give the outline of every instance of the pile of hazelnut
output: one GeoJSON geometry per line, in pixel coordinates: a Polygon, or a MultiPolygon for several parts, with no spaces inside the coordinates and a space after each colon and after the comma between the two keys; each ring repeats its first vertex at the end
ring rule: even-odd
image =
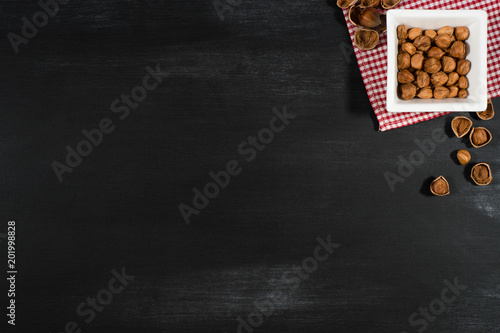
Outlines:
{"type": "MultiPolygon", "coordinates": [[[[480,148],[485,146],[492,141],[492,136],[489,130],[483,127],[473,127],[473,123],[471,119],[463,116],[458,116],[453,119],[451,123],[452,130],[457,137],[461,138],[465,136],[469,133],[469,138],[471,145],[475,148],[480,148]]],[[[490,184],[492,180],[492,173],[489,164],[482,162],[474,165],[472,168],[470,177],[477,185],[484,186],[490,184]]],[[[444,196],[450,194],[449,184],[443,176],[440,176],[433,181],[430,186],[431,193],[438,196],[444,196]]],[[[484,112],[477,112],[477,116],[483,120],[489,120],[493,118],[495,114],[492,101],[488,99],[487,108],[484,112]]],[[[461,165],[467,165],[471,160],[471,155],[466,149],[462,149],[457,152],[456,158],[461,165]]]]}
{"type": "Polygon", "coordinates": [[[379,42],[380,34],[386,31],[386,14],[379,14],[376,8],[380,5],[382,9],[389,9],[393,8],[399,4],[402,0],[337,0],[338,7],[345,9],[349,9],[348,15],[350,22],[359,27],[355,32],[354,43],[357,47],[363,50],[369,50],[375,48],[379,42]]]}
{"type": "Polygon", "coordinates": [[[398,74],[397,79],[399,83],[398,90],[400,99],[407,100],[417,97],[424,99],[440,99],[457,97],[465,99],[468,95],[469,82],[466,75],[470,72],[471,62],[466,59],[466,41],[469,37],[470,33],[468,28],[463,26],[455,28],[446,26],[436,31],[431,29],[423,31],[422,29],[415,27],[411,29],[404,25],[399,25],[397,29],[397,33],[399,48],[397,59],[398,74]]]}

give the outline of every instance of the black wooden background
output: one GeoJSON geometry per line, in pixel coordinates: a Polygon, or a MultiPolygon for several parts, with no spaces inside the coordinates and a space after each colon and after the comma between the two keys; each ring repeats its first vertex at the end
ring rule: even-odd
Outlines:
{"type": "MultiPolygon", "coordinates": [[[[379,132],[354,56],[341,11],[326,0],[232,1],[233,9],[220,18],[211,1],[112,0],[70,1],[15,54],[6,34],[21,34],[23,15],[30,19],[41,7],[34,1],[4,0],[0,2],[0,25],[4,37],[0,45],[0,217],[2,234],[7,232],[7,221],[16,220],[17,279],[16,284],[16,326],[6,325],[5,332],[237,332],[239,317],[245,318],[278,288],[288,291],[254,332],[415,332],[424,325],[411,326],[408,318],[440,297],[446,280],[468,286],[439,315],[430,317],[425,332],[500,332],[500,169],[498,120],[473,122],[491,129],[495,140],[483,149],[471,149],[473,162],[489,162],[496,178],[488,187],[473,186],[467,175],[471,167],[456,165],[452,153],[468,146],[448,131],[451,115],[390,132],[379,132]],[[228,161],[238,160],[242,170],[187,226],[177,207],[182,203],[192,206],[193,188],[201,189],[211,179],[208,172],[224,170],[228,161]],[[67,144],[74,148],[84,137],[81,131],[95,129],[103,118],[112,119],[115,128],[60,184],[50,163],[65,161],[67,144]],[[170,75],[124,120],[110,110],[111,103],[142,83],[148,65],[170,75]],[[398,173],[399,155],[406,159],[419,148],[413,141],[431,139],[434,130],[446,131],[446,139],[392,191],[384,177],[384,172],[398,173]],[[274,110],[284,110],[297,116],[249,163],[238,151],[239,144],[269,125],[274,110]],[[136,278],[87,324],[76,308],[108,286],[113,270],[122,271],[136,278]],[[341,246],[294,290],[280,278],[314,253],[318,237],[328,238],[341,246]],[[441,198],[428,195],[429,179],[443,174],[451,182],[451,195],[441,198]]],[[[7,323],[6,257],[2,255],[2,325],[7,323]]],[[[2,254],[6,252],[6,239],[1,239],[2,254]]]]}

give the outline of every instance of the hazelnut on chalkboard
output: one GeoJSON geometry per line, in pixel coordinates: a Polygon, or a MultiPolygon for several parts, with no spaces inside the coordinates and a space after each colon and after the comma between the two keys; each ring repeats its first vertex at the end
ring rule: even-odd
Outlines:
{"type": "Polygon", "coordinates": [[[449,194],[450,193],[449,184],[447,180],[442,176],[440,176],[437,178],[431,183],[430,188],[431,193],[437,196],[445,196],[449,194]]]}
{"type": "Polygon", "coordinates": [[[471,158],[471,157],[470,153],[466,150],[462,149],[457,152],[457,160],[458,160],[460,164],[464,165],[470,162],[471,158]]]}

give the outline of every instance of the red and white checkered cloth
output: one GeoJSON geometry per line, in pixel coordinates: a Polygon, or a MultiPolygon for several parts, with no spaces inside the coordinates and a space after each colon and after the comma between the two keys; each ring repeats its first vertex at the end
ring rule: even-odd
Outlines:
{"type": "MultiPolygon", "coordinates": [[[[445,115],[449,112],[407,113],[389,113],[386,108],[387,62],[387,36],[385,32],[380,39],[380,43],[375,49],[367,51],[360,50],[353,44],[359,67],[370,101],[379,122],[379,131],[385,131],[410,125],[445,115]]],[[[500,97],[500,0],[403,0],[395,9],[425,9],[429,10],[444,9],[484,9],[488,14],[488,98],[500,97]]],[[[356,28],[348,19],[348,10],[344,10],[344,14],[352,42],[356,28]]]]}

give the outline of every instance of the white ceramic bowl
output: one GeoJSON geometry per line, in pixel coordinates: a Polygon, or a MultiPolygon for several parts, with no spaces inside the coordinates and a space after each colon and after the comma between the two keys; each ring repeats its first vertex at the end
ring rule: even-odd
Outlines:
{"type": "Polygon", "coordinates": [[[484,111],[487,107],[487,13],[482,10],[399,10],[395,9],[387,12],[388,57],[387,80],[387,111],[392,112],[441,112],[445,111],[458,112],[467,112],[484,111]],[[397,90],[397,56],[398,50],[397,27],[402,23],[409,28],[418,27],[424,29],[438,29],[445,26],[467,26],[470,31],[470,38],[466,41],[467,49],[467,58],[471,63],[471,69],[467,76],[469,83],[469,95],[466,99],[450,98],[441,100],[416,98],[411,100],[403,100],[398,97],[397,90]]]}

